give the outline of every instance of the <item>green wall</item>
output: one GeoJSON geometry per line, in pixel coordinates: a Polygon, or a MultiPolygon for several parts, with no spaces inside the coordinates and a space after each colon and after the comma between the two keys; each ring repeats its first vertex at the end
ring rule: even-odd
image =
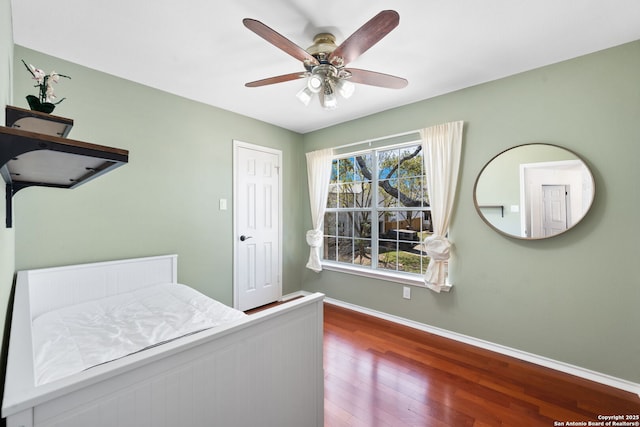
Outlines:
{"type": "MultiPolygon", "coordinates": [[[[304,135],[305,151],[378,137],[456,120],[465,120],[459,192],[450,232],[456,254],[450,267],[454,287],[450,293],[437,294],[424,288],[414,287],[411,300],[404,300],[399,284],[329,271],[304,273],[304,288],[309,291],[321,291],[334,298],[597,371],[640,384],[640,308],[640,288],[635,257],[640,236],[638,217],[640,210],[640,169],[637,165],[640,153],[640,41],[427,100],[304,135]],[[576,228],[552,239],[540,241],[521,241],[502,236],[483,223],[473,205],[472,189],[477,175],[487,161],[508,147],[531,142],[553,143],[575,151],[587,161],[596,179],[596,195],[593,208],[576,228]]],[[[304,192],[299,209],[305,220],[305,229],[310,228],[308,197],[304,192]]]]}
{"type": "MultiPolygon", "coordinates": [[[[130,150],[129,164],[73,190],[33,187],[21,191],[14,197],[17,270],[94,261],[171,253],[179,254],[179,280],[227,304],[232,304],[232,232],[233,226],[232,209],[219,211],[218,199],[225,198],[232,206],[232,148],[234,139],[283,150],[284,167],[284,205],[289,206],[300,191],[298,178],[303,172],[297,161],[302,152],[300,135],[262,122],[195,102],[39,53],[19,46],[15,46],[14,83],[15,105],[27,108],[25,96],[33,91],[30,75],[21,63],[22,59],[48,72],[52,70],[71,76],[71,80],[62,79],[56,87],[56,95],[68,98],[56,107],[54,114],[75,119],[69,138],[130,150]]],[[[305,242],[295,236],[301,222],[294,210],[285,209],[283,293],[300,290],[300,253],[305,242]]]]}

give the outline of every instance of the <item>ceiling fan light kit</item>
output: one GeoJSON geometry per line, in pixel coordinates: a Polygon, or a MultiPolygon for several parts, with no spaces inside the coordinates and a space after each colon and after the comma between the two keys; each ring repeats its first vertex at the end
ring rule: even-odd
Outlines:
{"type": "Polygon", "coordinates": [[[297,93],[296,96],[305,106],[308,106],[314,94],[308,87],[305,87],[297,93]]]}
{"type": "Polygon", "coordinates": [[[342,97],[346,99],[350,98],[353,94],[355,90],[355,85],[347,80],[343,79],[340,79],[337,84],[336,87],[339,93],[342,97]]]}
{"type": "Polygon", "coordinates": [[[320,102],[323,108],[327,110],[331,110],[337,108],[337,98],[334,90],[334,86],[332,81],[325,81],[323,85],[323,89],[320,93],[320,102]]]}
{"type": "Polygon", "coordinates": [[[312,73],[309,77],[307,83],[307,85],[309,89],[312,93],[318,93],[322,88],[324,78],[318,74],[314,74],[312,73]]]}
{"type": "Polygon", "coordinates": [[[386,74],[364,70],[343,68],[354,60],[384,37],[399,24],[399,14],[389,9],[379,13],[357,30],[338,47],[335,43],[335,37],[329,33],[321,33],[315,36],[313,44],[305,50],[259,21],[248,18],[243,19],[243,25],[270,43],[302,62],[306,71],[277,76],[246,83],[245,87],[256,87],[289,81],[307,77],[307,85],[295,95],[306,107],[317,93],[322,108],[329,110],[337,108],[337,98],[336,93],[346,99],[353,95],[356,83],[386,88],[400,89],[405,87],[408,83],[406,79],[386,74]]]}

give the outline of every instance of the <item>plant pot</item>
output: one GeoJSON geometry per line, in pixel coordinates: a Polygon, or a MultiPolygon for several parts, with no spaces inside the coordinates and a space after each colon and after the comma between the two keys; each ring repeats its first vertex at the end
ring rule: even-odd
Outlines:
{"type": "Polygon", "coordinates": [[[27,95],[26,98],[30,107],[30,109],[36,111],[49,114],[52,113],[55,108],[55,104],[47,102],[41,103],[38,97],[31,95],[27,95]]]}

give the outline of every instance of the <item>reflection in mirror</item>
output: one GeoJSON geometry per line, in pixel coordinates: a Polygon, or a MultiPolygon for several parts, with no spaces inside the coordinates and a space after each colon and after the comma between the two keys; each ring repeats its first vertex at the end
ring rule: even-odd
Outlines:
{"type": "Polygon", "coordinates": [[[485,222],[500,233],[516,238],[527,239],[544,239],[564,232],[579,222],[588,211],[594,198],[595,186],[593,177],[585,162],[574,153],[561,147],[547,144],[527,144],[511,148],[499,154],[487,163],[478,176],[474,189],[474,203],[477,211],[485,222]]]}

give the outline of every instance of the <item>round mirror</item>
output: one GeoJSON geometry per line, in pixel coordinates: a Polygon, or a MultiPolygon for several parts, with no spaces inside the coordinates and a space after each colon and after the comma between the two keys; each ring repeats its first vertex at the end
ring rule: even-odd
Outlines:
{"type": "Polygon", "coordinates": [[[583,160],[576,154],[564,148],[548,144],[535,143],[513,147],[499,154],[489,161],[480,172],[474,187],[474,202],[476,209],[483,220],[496,231],[508,236],[523,239],[543,239],[563,233],[577,224],[587,213],[594,199],[595,183],[592,174],[583,160]]]}

